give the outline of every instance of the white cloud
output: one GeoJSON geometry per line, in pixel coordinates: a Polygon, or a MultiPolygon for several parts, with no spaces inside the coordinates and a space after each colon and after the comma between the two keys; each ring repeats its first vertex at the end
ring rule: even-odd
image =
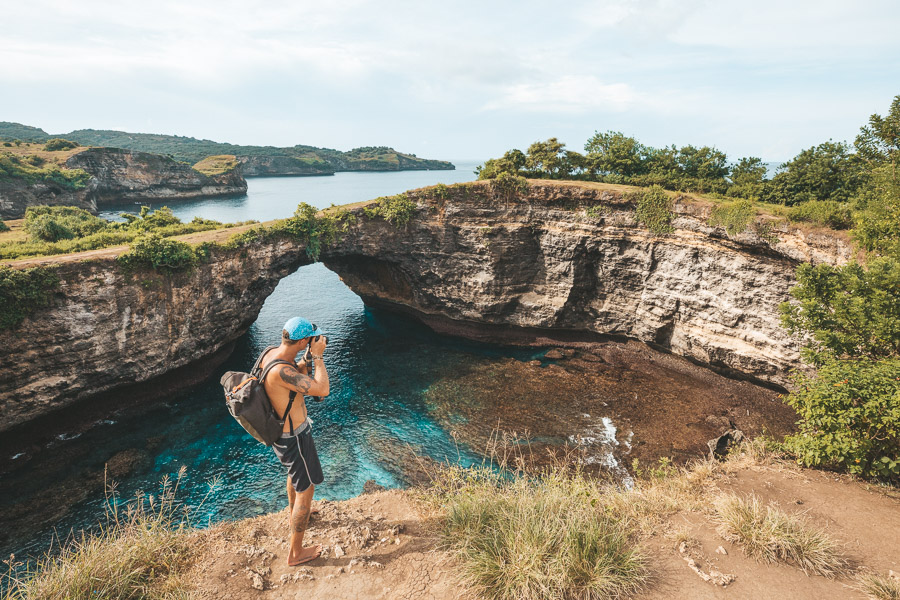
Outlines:
{"type": "Polygon", "coordinates": [[[490,135],[511,137],[524,127],[546,132],[591,130],[602,116],[603,126],[657,137],[654,143],[682,140],[728,147],[768,137],[787,149],[814,137],[838,136],[888,104],[900,78],[900,4],[895,0],[761,0],[751,3],[722,0],[573,0],[559,7],[531,0],[514,3],[489,3],[466,0],[441,4],[403,0],[140,0],[29,0],[4,7],[0,53],[0,88],[17,90],[5,96],[0,118],[41,124],[105,127],[114,124],[147,130],[149,120],[161,130],[229,140],[240,130],[246,141],[306,142],[339,145],[381,143],[380,136],[395,138],[401,130],[417,143],[431,131],[475,141],[490,127],[490,135]],[[338,130],[368,137],[363,140],[331,141],[338,130]],[[66,102],[56,102],[53,90],[64,88],[66,102]]]}
{"type": "Polygon", "coordinates": [[[554,80],[529,83],[519,83],[505,87],[497,97],[484,105],[483,110],[507,110],[516,109],[537,112],[549,112],[580,113],[600,111],[611,111],[618,112],[638,108],[644,108],[656,104],[651,98],[638,92],[626,83],[605,83],[593,76],[567,75],[554,80]]]}

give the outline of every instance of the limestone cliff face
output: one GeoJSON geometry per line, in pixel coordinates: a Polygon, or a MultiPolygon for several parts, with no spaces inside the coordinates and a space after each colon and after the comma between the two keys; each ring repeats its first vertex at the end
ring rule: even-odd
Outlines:
{"type": "Polygon", "coordinates": [[[327,160],[335,171],[390,171],[413,170],[455,170],[455,166],[451,162],[437,160],[412,158],[400,153],[394,153],[387,159],[380,160],[369,158],[365,159],[348,156],[328,156],[327,160]]]}
{"type": "Polygon", "coordinates": [[[23,217],[27,207],[40,205],[57,206],[75,206],[93,212],[97,212],[97,205],[93,192],[97,184],[96,180],[92,180],[86,188],[76,191],[68,190],[53,182],[40,182],[31,184],[21,179],[0,180],[0,219],[17,219],[23,217]]]}
{"type": "Polygon", "coordinates": [[[97,182],[90,195],[99,207],[111,203],[135,201],[164,201],[246,194],[247,184],[243,177],[240,167],[218,175],[208,176],[166,156],[141,152],[111,148],[89,148],[70,157],[66,163],[68,168],[80,168],[93,175],[97,182]]]}
{"type": "Polygon", "coordinates": [[[317,175],[334,175],[334,169],[325,162],[308,163],[291,156],[273,156],[253,155],[238,157],[243,166],[243,173],[247,176],[294,176],[317,175]]]}
{"type": "Polygon", "coordinates": [[[189,272],[169,277],[150,272],[125,276],[113,259],[62,263],[57,267],[61,282],[53,307],[37,313],[14,329],[0,331],[0,431],[97,394],[129,384],[145,381],[214,354],[243,334],[255,320],[264,301],[282,278],[308,262],[304,251],[291,242],[280,241],[248,246],[240,250],[215,250],[210,261],[189,272]]]}
{"type": "Polygon", "coordinates": [[[674,234],[657,236],[635,223],[634,208],[617,193],[573,185],[533,183],[523,198],[493,193],[489,185],[451,186],[442,200],[427,190],[410,193],[420,208],[405,230],[361,215],[359,222],[322,260],[369,304],[408,312],[439,331],[480,339],[530,343],[546,338],[566,341],[598,334],[630,337],[717,367],[781,385],[788,384],[788,370],[800,366],[798,342],[780,327],[778,304],[788,299],[798,261],[840,263],[850,258],[850,246],[833,236],[805,234],[799,231],[776,231],[779,241],[772,246],[748,233],[733,239],[706,225],[706,208],[677,203],[674,234]],[[602,214],[595,218],[587,215],[586,206],[602,205],[602,214]]]}

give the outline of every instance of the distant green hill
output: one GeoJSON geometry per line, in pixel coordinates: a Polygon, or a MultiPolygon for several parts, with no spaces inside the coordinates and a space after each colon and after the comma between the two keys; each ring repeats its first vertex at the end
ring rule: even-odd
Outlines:
{"type": "Polygon", "coordinates": [[[228,154],[236,155],[244,164],[244,175],[291,175],[328,174],[339,171],[449,170],[455,169],[454,165],[446,161],[423,159],[385,147],[363,147],[344,152],[332,149],[301,145],[291,147],[245,146],[181,136],[87,129],[51,135],[41,129],[11,122],[0,122],[0,141],[17,140],[39,142],[56,137],[68,139],[87,146],[113,147],[169,155],[182,162],[194,164],[209,156],[228,154]]]}

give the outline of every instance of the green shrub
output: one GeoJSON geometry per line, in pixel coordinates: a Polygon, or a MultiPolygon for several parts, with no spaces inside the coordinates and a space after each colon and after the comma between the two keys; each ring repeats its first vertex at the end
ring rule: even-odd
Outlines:
{"type": "Polygon", "coordinates": [[[10,329],[16,326],[36,310],[47,307],[52,304],[54,292],[59,284],[59,278],[54,270],[46,267],[37,267],[19,270],[4,266],[0,266],[0,330],[10,329]]]}
{"type": "Polygon", "coordinates": [[[715,227],[723,226],[730,237],[743,233],[754,220],[756,216],[756,212],[750,200],[739,200],[734,203],[718,205],[713,209],[709,221],[709,225],[715,227]]]}
{"type": "Polygon", "coordinates": [[[792,332],[808,336],[804,356],[814,364],[820,364],[830,357],[845,358],[863,357],[875,360],[900,355],[900,261],[889,258],[872,259],[866,267],[855,263],[839,266],[801,264],[797,269],[798,285],[790,291],[798,302],[781,305],[782,323],[792,332]]]}
{"type": "Polygon", "coordinates": [[[58,221],[47,215],[39,215],[27,222],[26,231],[32,236],[38,240],[50,242],[55,242],[65,239],[73,239],[75,235],[73,231],[58,221]]]}
{"type": "Polygon", "coordinates": [[[398,227],[405,227],[412,219],[416,212],[417,206],[415,202],[409,198],[407,194],[403,193],[392,196],[381,197],[375,200],[374,203],[364,208],[364,214],[370,218],[381,218],[398,227]]]}
{"type": "Polygon", "coordinates": [[[0,232],[4,232],[10,230],[9,226],[1,219],[0,220],[0,232]]]}
{"type": "Polygon", "coordinates": [[[506,172],[502,172],[492,179],[490,184],[493,194],[497,197],[505,201],[509,201],[518,196],[527,192],[528,188],[527,178],[506,172]]]}
{"type": "Polygon", "coordinates": [[[900,261],[900,177],[894,175],[893,167],[885,166],[873,170],[868,180],[869,184],[855,200],[855,225],[853,233],[854,237],[866,250],[882,255],[891,255],[900,261]]]}
{"type": "Polygon", "coordinates": [[[69,150],[80,146],[75,142],[60,138],[54,138],[47,141],[44,147],[44,151],[58,151],[69,150]]]}
{"type": "Polygon", "coordinates": [[[170,208],[166,206],[160,208],[153,212],[149,206],[142,206],[139,215],[135,215],[127,213],[120,214],[128,221],[129,229],[140,231],[148,231],[155,230],[172,225],[178,225],[182,222],[175,216],[170,208]]]}
{"type": "Polygon", "coordinates": [[[433,197],[442,201],[446,201],[449,197],[449,190],[448,186],[442,183],[440,183],[432,187],[433,197]]]}
{"type": "Polygon", "coordinates": [[[242,247],[260,241],[280,237],[284,237],[295,240],[305,245],[307,255],[314,261],[318,260],[322,249],[336,242],[342,233],[352,221],[352,215],[345,210],[333,210],[320,216],[317,208],[302,202],[296,209],[293,217],[279,221],[270,226],[258,226],[232,235],[221,247],[232,249],[242,247]]]}
{"type": "Polygon", "coordinates": [[[674,217],[673,208],[674,202],[660,185],[654,185],[643,191],[632,193],[630,199],[636,202],[636,219],[656,235],[674,232],[674,228],[671,224],[674,217]]]}
{"type": "Polygon", "coordinates": [[[829,227],[835,229],[847,229],[851,227],[853,222],[851,209],[848,203],[829,200],[822,201],[818,200],[811,200],[791,207],[786,215],[791,222],[805,222],[824,227],[829,227]]]}
{"type": "Polygon", "coordinates": [[[76,207],[62,206],[33,206],[27,208],[25,213],[24,226],[25,232],[38,240],[51,242],[78,237],[84,237],[101,231],[107,228],[108,222],[93,215],[87,211],[76,207]]]}
{"type": "Polygon", "coordinates": [[[638,591],[647,579],[646,561],[636,547],[634,526],[627,518],[603,509],[602,497],[596,483],[577,473],[554,472],[538,477],[517,476],[507,479],[484,470],[472,472],[459,489],[448,488],[441,500],[447,510],[443,533],[446,544],[459,558],[463,575],[483,597],[493,600],[535,600],[549,598],[572,598],[595,600],[620,597],[638,591]]]}
{"type": "MultiPolygon", "coordinates": [[[[318,209],[306,203],[301,203],[296,209],[293,217],[280,222],[273,227],[273,231],[277,233],[285,232],[289,234],[306,245],[306,253],[313,261],[317,261],[323,248],[335,242],[339,234],[339,224],[347,212],[345,210],[334,215],[328,215],[318,216],[318,209]]],[[[384,218],[390,221],[389,217],[384,218]]]]}
{"type": "Polygon", "coordinates": [[[900,305],[900,260],[884,257],[871,260],[867,266],[851,263],[840,267],[800,265],[797,270],[798,285],[790,292],[798,302],[782,304],[782,322],[789,330],[805,336],[804,357],[819,368],[814,376],[799,375],[796,388],[785,400],[799,412],[798,434],[786,438],[785,445],[803,464],[838,468],[862,475],[900,481],[900,305]]]}
{"type": "Polygon", "coordinates": [[[844,470],[864,476],[876,477],[895,482],[900,481],[900,358],[876,359],[861,358],[857,359],[828,359],[814,376],[799,375],[796,381],[797,387],[787,398],[787,403],[796,409],[801,418],[798,434],[786,437],[785,447],[796,455],[799,462],[808,466],[822,466],[844,470]]]}
{"type": "Polygon", "coordinates": [[[585,211],[587,216],[591,218],[598,219],[602,217],[605,211],[604,205],[600,204],[596,204],[589,207],[585,211]]]}
{"type": "Polygon", "coordinates": [[[138,238],[133,242],[129,251],[119,256],[117,260],[126,271],[134,271],[151,269],[169,274],[190,269],[196,265],[199,259],[193,248],[188,244],[174,240],[161,237],[158,233],[149,233],[138,238]]]}

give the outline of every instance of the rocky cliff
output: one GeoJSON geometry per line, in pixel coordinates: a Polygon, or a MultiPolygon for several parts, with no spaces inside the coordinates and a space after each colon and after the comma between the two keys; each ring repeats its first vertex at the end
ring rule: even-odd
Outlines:
{"type": "Polygon", "coordinates": [[[264,301],[282,278],[309,261],[303,249],[290,241],[270,241],[235,250],[214,250],[210,261],[188,273],[166,276],[153,272],[125,275],[113,258],[83,262],[61,262],[56,268],[61,281],[52,308],[41,310],[15,328],[0,332],[0,431],[102,392],[150,379],[216,354],[245,332],[255,320],[264,301]]]}
{"type": "Polygon", "coordinates": [[[66,162],[66,166],[73,169],[80,168],[93,175],[97,182],[91,195],[98,207],[106,204],[135,201],[167,201],[244,194],[248,188],[240,166],[217,175],[206,175],[166,156],[155,154],[111,148],[89,148],[70,157],[66,162]]]}
{"type": "Polygon", "coordinates": [[[92,176],[84,189],[72,190],[51,181],[32,182],[15,178],[0,179],[0,218],[10,219],[21,218],[29,205],[56,205],[77,206],[93,212],[105,205],[134,201],[165,202],[206,197],[238,195],[246,193],[247,185],[240,166],[210,176],[166,156],[112,148],[87,148],[71,155],[64,163],[66,169],[82,169],[92,176]]]}
{"type": "Polygon", "coordinates": [[[238,157],[243,166],[243,173],[247,176],[296,176],[319,175],[333,175],[335,171],[326,161],[306,161],[297,157],[272,155],[245,155],[238,157]]]}
{"type": "Polygon", "coordinates": [[[94,193],[97,184],[97,180],[92,180],[85,189],[71,190],[51,181],[46,181],[30,183],[22,179],[1,179],[0,184],[0,219],[15,219],[22,218],[27,207],[40,205],[57,206],[75,206],[93,212],[97,212],[97,205],[94,193]]]}
{"type": "Polygon", "coordinates": [[[676,204],[675,233],[657,236],[635,222],[635,207],[618,192],[589,186],[533,182],[522,196],[494,190],[487,182],[409,193],[418,206],[415,216],[405,229],[365,217],[359,208],[359,222],[322,260],[369,304],[410,313],[436,330],[475,339],[523,343],[570,342],[610,335],[632,338],[720,369],[780,385],[788,385],[790,369],[800,366],[798,342],[780,326],[778,305],[788,299],[796,265],[801,261],[840,263],[851,257],[850,245],[833,236],[792,230],[775,231],[779,240],[771,245],[749,233],[732,238],[707,224],[709,207],[681,201],[676,204]]]}
{"type": "MultiPolygon", "coordinates": [[[[418,190],[407,194],[417,207],[409,224],[401,228],[366,214],[367,206],[353,209],[358,218],[338,243],[322,252],[323,261],[369,304],[409,313],[436,330],[473,339],[530,344],[564,344],[603,339],[604,335],[634,339],[718,369],[785,386],[791,369],[800,366],[798,342],[780,327],[778,305],[788,299],[796,265],[802,261],[837,264],[851,258],[851,246],[833,234],[776,229],[777,241],[767,242],[749,233],[733,238],[707,224],[709,206],[686,201],[676,203],[675,233],[657,236],[635,222],[635,207],[618,192],[597,186],[533,182],[525,195],[511,194],[481,183],[418,190]]],[[[211,260],[189,273],[169,277],[151,273],[125,276],[112,258],[57,261],[61,282],[52,308],[40,310],[17,327],[0,332],[0,431],[104,391],[147,380],[216,354],[248,329],[279,279],[309,261],[302,246],[284,241],[259,241],[242,250],[215,250],[211,260]]]]}

